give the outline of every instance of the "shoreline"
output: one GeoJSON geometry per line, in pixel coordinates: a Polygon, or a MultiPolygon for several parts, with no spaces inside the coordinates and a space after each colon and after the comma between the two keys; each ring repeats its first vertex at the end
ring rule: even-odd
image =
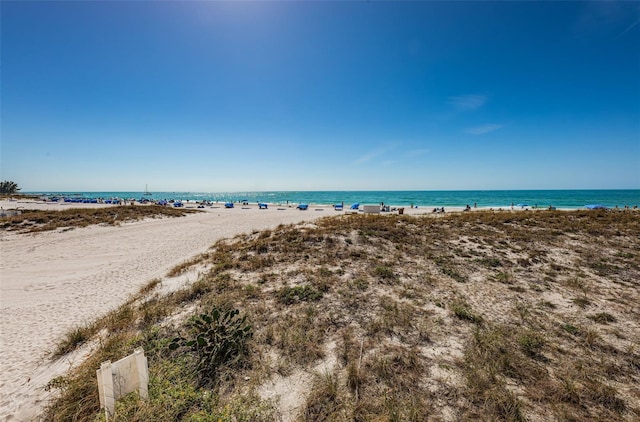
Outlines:
{"type": "Polygon", "coordinates": [[[220,204],[227,202],[240,203],[244,201],[254,204],[261,202],[278,205],[305,203],[321,206],[330,206],[337,203],[348,205],[355,203],[368,204],[378,204],[382,203],[409,208],[412,204],[421,207],[464,207],[468,205],[472,207],[476,204],[480,208],[509,208],[513,204],[527,204],[532,207],[545,209],[551,206],[564,209],[581,209],[590,204],[601,204],[609,208],[618,208],[640,206],[640,189],[583,189],[543,190],[464,190],[446,191],[440,190],[422,191],[255,191],[233,192],[202,192],[158,191],[145,195],[144,192],[127,191],[113,192],[108,191],[64,192],[28,192],[33,198],[84,199],[93,199],[102,198],[106,200],[115,197],[139,202],[144,200],[161,201],[179,200],[185,202],[195,202],[208,201],[220,204]]]}
{"type": "MultiPolygon", "coordinates": [[[[66,202],[58,201],[54,202],[35,199],[15,199],[11,200],[1,199],[0,206],[4,211],[21,210],[56,210],[76,208],[114,207],[134,205],[143,206],[157,203],[153,202],[144,203],[137,200],[133,201],[129,200],[121,204],[98,203],[66,202]]],[[[225,208],[225,202],[198,201],[192,200],[175,200],[175,202],[181,202],[186,209],[198,209],[205,212],[212,212],[218,210],[223,210],[227,212],[250,209],[259,209],[259,204],[268,204],[267,210],[260,210],[264,212],[275,210],[291,209],[298,211],[296,207],[301,203],[286,203],[256,202],[242,203],[241,201],[233,202],[234,207],[229,209],[225,208]],[[204,204],[203,208],[198,206],[204,204]]],[[[404,214],[415,215],[430,214],[437,210],[444,208],[445,212],[465,212],[465,206],[429,205],[419,205],[413,206],[384,204],[391,209],[380,214],[387,214],[395,212],[400,208],[404,209],[404,214]]],[[[549,206],[545,207],[539,206],[496,206],[470,206],[469,211],[532,211],[549,210],[549,206]]],[[[336,211],[333,204],[313,203],[308,201],[308,209],[302,212],[331,210],[334,214],[356,212],[350,209],[351,204],[344,203],[343,211],[336,211]]],[[[586,207],[558,207],[552,206],[553,210],[564,211],[586,210],[586,207]]],[[[382,204],[360,203],[359,212],[363,212],[363,206],[378,206],[382,204]]],[[[607,208],[609,210],[625,210],[625,208],[607,208]]],[[[168,208],[174,203],[167,203],[168,208]]],[[[634,210],[637,208],[629,207],[628,209],[634,210]]]]}

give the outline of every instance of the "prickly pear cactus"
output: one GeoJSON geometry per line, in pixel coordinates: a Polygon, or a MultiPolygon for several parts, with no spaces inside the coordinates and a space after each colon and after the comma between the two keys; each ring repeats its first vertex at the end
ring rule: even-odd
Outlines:
{"type": "Polygon", "coordinates": [[[176,337],[168,346],[172,350],[183,348],[195,354],[197,359],[197,364],[196,368],[202,384],[209,384],[214,382],[218,371],[223,367],[233,367],[242,361],[246,354],[247,341],[252,337],[252,329],[245,316],[240,316],[237,309],[225,309],[213,308],[211,312],[192,317],[191,323],[193,334],[192,338],[176,337]]]}

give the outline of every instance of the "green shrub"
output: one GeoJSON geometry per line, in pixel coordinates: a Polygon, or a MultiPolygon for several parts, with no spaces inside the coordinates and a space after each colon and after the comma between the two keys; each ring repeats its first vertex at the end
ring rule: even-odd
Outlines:
{"type": "Polygon", "coordinates": [[[197,369],[201,384],[206,385],[213,383],[216,379],[217,371],[223,367],[229,367],[239,364],[243,359],[246,353],[246,343],[252,336],[252,329],[245,316],[240,317],[238,309],[224,310],[214,307],[210,313],[197,316],[192,318],[192,326],[194,330],[195,338],[187,339],[180,337],[173,339],[169,346],[171,351],[183,347],[196,354],[197,360],[197,369]]]}
{"type": "Polygon", "coordinates": [[[442,267],[441,270],[444,274],[452,278],[458,282],[463,283],[467,281],[467,278],[463,275],[458,272],[454,269],[454,268],[446,266],[448,267],[442,267]]]}
{"type": "Polygon", "coordinates": [[[496,258],[485,257],[479,260],[479,262],[483,265],[488,268],[495,268],[503,266],[500,260],[496,258]]]}
{"type": "Polygon", "coordinates": [[[478,324],[482,323],[483,319],[480,315],[475,314],[472,310],[469,305],[463,302],[457,302],[452,305],[452,310],[455,316],[460,319],[469,321],[478,324]]]}
{"type": "Polygon", "coordinates": [[[396,276],[393,270],[390,268],[386,266],[377,266],[374,271],[375,275],[379,277],[384,280],[395,280],[396,276]]]}
{"type": "Polygon", "coordinates": [[[532,356],[537,356],[542,348],[545,344],[545,338],[540,334],[532,331],[528,331],[519,335],[517,340],[522,349],[527,355],[532,356]]]}
{"type": "Polygon", "coordinates": [[[576,327],[574,325],[566,323],[568,324],[562,324],[561,328],[570,334],[577,335],[580,333],[580,330],[576,327]]]}
{"type": "Polygon", "coordinates": [[[306,302],[313,301],[317,301],[322,298],[323,294],[322,292],[309,285],[290,287],[286,286],[278,291],[277,295],[279,302],[288,305],[303,301],[306,302]]]}

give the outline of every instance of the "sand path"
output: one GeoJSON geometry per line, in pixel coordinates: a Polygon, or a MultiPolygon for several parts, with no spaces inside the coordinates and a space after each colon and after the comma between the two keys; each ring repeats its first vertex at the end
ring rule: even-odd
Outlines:
{"type": "Polygon", "coordinates": [[[114,227],[98,226],[62,231],[15,235],[10,233],[0,233],[0,420],[34,420],[43,408],[47,395],[42,389],[52,378],[64,373],[75,362],[63,361],[51,362],[47,355],[66,332],[83,323],[92,321],[121,304],[148,281],[165,275],[170,268],[199,253],[203,252],[217,240],[239,234],[317,218],[334,214],[332,210],[303,212],[292,209],[279,210],[272,208],[265,210],[236,208],[228,210],[222,208],[180,218],[147,220],[114,227]]]}

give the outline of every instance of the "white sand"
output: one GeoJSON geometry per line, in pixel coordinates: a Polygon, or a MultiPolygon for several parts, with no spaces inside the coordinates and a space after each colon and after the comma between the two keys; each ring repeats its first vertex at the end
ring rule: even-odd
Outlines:
{"type": "MultiPolygon", "coordinates": [[[[172,267],[205,250],[219,239],[239,234],[326,216],[344,214],[327,207],[310,205],[308,211],[299,211],[294,208],[270,205],[268,210],[260,210],[254,205],[226,209],[221,205],[204,208],[206,212],[181,218],[153,219],[113,227],[99,226],[34,234],[15,234],[0,231],[0,420],[22,421],[37,419],[49,395],[42,389],[50,380],[82,361],[87,351],[73,354],[54,362],[47,355],[62,337],[73,328],[95,320],[124,302],[150,280],[163,277],[172,267]]],[[[111,205],[49,203],[31,201],[0,201],[2,209],[59,209],[105,207],[111,205]]],[[[430,214],[433,207],[405,208],[405,214],[430,214]]],[[[195,204],[187,204],[187,208],[195,208],[195,204]]]]}
{"type": "MultiPolygon", "coordinates": [[[[152,219],[114,227],[96,226],[71,230],[18,235],[5,232],[0,233],[0,420],[34,420],[42,410],[48,396],[43,387],[54,377],[62,374],[84,356],[51,362],[47,354],[68,331],[84,323],[92,321],[123,303],[149,280],[162,277],[174,266],[205,250],[219,239],[239,234],[336,214],[332,209],[299,211],[294,208],[258,210],[255,205],[246,210],[239,206],[233,209],[205,208],[205,212],[180,218],[152,219]]],[[[5,209],[20,207],[66,209],[71,205],[0,201],[0,205],[5,209]]],[[[74,204],[74,207],[93,207],[106,205],[74,204]]]]}

